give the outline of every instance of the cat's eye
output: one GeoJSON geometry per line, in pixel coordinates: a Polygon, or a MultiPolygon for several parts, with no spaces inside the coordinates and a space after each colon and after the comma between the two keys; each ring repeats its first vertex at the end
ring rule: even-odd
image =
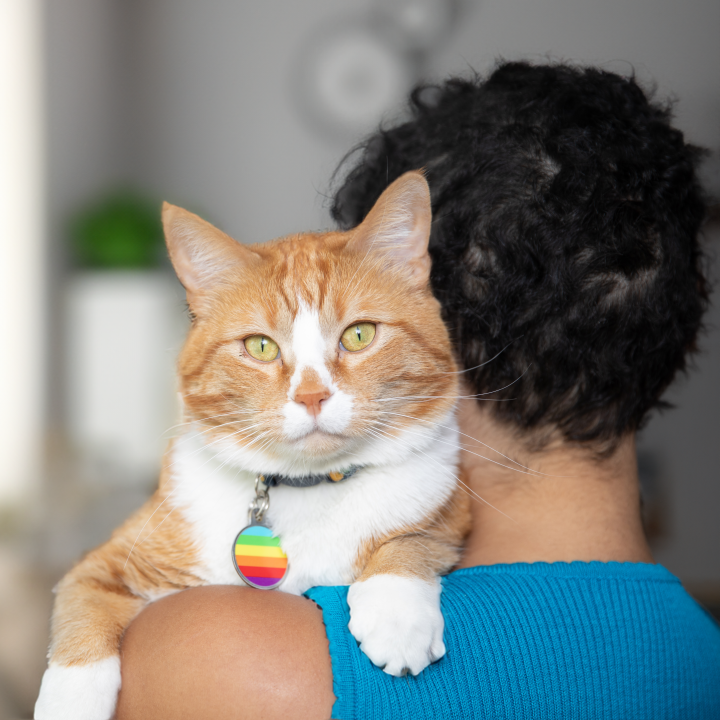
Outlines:
{"type": "Polygon", "coordinates": [[[376,332],[376,325],[372,323],[363,322],[354,324],[346,328],[341,337],[341,344],[344,349],[351,352],[356,352],[365,348],[371,343],[375,336],[376,332]]]}
{"type": "Polygon", "coordinates": [[[262,335],[255,335],[245,338],[244,343],[247,352],[255,359],[265,362],[271,362],[277,358],[279,351],[278,345],[271,339],[262,335]]]}

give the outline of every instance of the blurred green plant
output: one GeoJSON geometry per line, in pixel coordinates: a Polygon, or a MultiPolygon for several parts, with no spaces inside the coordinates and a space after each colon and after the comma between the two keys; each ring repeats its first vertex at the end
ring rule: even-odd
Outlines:
{"type": "Polygon", "coordinates": [[[128,191],[118,191],[108,195],[79,212],[72,218],[69,230],[71,245],[76,266],[85,269],[141,269],[157,267],[161,265],[165,255],[159,204],[134,192],[128,191]]]}

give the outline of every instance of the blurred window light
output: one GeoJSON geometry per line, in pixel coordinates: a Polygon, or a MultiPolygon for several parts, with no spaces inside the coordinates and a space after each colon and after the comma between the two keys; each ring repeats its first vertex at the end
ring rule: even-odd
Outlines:
{"type": "Polygon", "coordinates": [[[36,489],[42,466],[44,328],[44,227],[41,39],[41,0],[0,0],[0,190],[0,216],[4,221],[0,236],[0,305],[3,314],[0,354],[0,392],[2,416],[0,433],[0,505],[24,501],[36,489]]]}

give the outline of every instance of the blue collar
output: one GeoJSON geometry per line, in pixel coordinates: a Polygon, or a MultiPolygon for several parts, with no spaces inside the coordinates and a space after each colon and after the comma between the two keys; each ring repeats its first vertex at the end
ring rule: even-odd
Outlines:
{"type": "Polygon", "coordinates": [[[280,485],[285,485],[291,487],[311,487],[325,482],[332,483],[338,483],[347,479],[356,473],[361,468],[357,466],[353,466],[348,469],[341,471],[335,471],[324,474],[314,474],[302,476],[289,476],[273,474],[260,476],[268,488],[280,485]]]}

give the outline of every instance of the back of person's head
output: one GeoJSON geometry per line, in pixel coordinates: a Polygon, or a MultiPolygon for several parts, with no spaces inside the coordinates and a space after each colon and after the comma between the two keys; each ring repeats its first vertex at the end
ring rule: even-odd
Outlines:
{"type": "Polygon", "coordinates": [[[702,151],[685,143],[681,132],[671,127],[669,109],[649,101],[634,79],[591,68],[505,62],[486,79],[451,79],[440,85],[419,87],[411,97],[409,121],[379,132],[360,148],[359,158],[336,194],[331,213],[344,229],[359,224],[387,184],[409,169],[425,168],[431,190],[434,218],[431,238],[432,282],[470,385],[487,399],[496,417],[533,436],[539,444],[559,431],[566,440],[590,443],[600,452],[611,450],[620,437],[638,428],[650,409],[662,404],[659,398],[694,348],[708,298],[698,234],[706,210],[695,172],[702,151]]]}

